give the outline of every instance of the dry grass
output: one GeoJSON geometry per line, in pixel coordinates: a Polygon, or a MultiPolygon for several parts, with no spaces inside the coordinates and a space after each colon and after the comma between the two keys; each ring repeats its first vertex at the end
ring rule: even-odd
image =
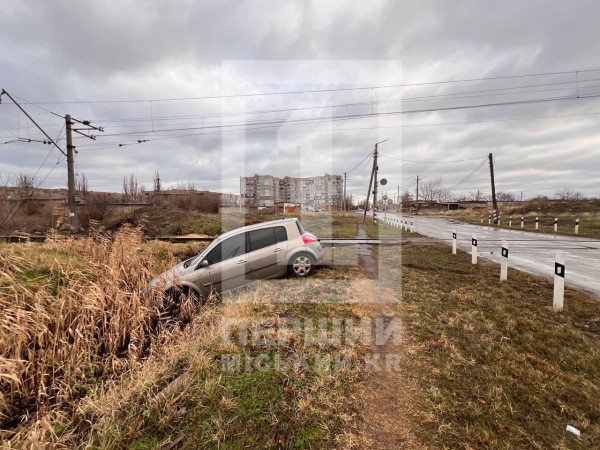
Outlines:
{"type": "MultiPolygon", "coordinates": [[[[210,303],[203,308],[185,307],[177,318],[166,315],[163,299],[150,299],[139,294],[153,275],[199,251],[201,246],[156,242],[142,243],[141,230],[126,227],[109,239],[104,233],[77,240],[50,240],[43,244],[4,245],[0,247],[0,298],[6,313],[0,321],[2,438],[8,446],[25,447],[59,446],[124,447],[156,447],[177,442],[181,445],[228,446],[332,446],[357,439],[351,430],[357,418],[353,403],[347,401],[361,375],[351,371],[339,373],[328,370],[278,370],[231,372],[222,370],[220,356],[231,353],[252,359],[259,351],[291,361],[302,355],[313,357],[342,349],[324,348],[293,339],[282,347],[262,349],[252,344],[225,344],[221,338],[220,320],[225,317],[333,318],[357,318],[361,313],[359,306],[342,302],[350,296],[352,278],[358,277],[358,268],[350,266],[325,267],[309,280],[287,279],[258,283],[234,293],[225,294],[223,304],[210,303]],[[190,321],[185,328],[172,325],[190,321]]],[[[349,348],[352,359],[359,357],[360,347],[349,348]]]]}
{"type": "MultiPolygon", "coordinates": [[[[195,307],[181,308],[180,318],[166,316],[164,298],[140,295],[152,276],[174,262],[173,251],[165,251],[160,244],[154,244],[153,253],[163,256],[158,260],[142,243],[140,230],[125,227],[111,239],[98,233],[86,239],[70,240],[51,239],[42,245],[33,244],[2,246],[0,254],[0,304],[3,310],[0,320],[0,418],[2,437],[8,438],[36,420],[68,414],[74,409],[76,400],[86,395],[99,381],[122,373],[150,352],[152,343],[169,322],[189,319],[195,307]]],[[[45,432],[53,432],[51,427],[46,427],[45,432]]]]}
{"type": "Polygon", "coordinates": [[[394,286],[402,296],[401,309],[406,332],[414,343],[409,365],[410,372],[418,377],[421,388],[419,436],[434,448],[600,448],[600,417],[598,411],[600,396],[598,368],[600,364],[600,302],[578,292],[567,290],[563,314],[552,312],[552,285],[547,281],[510,269],[508,282],[499,282],[499,266],[486,260],[473,267],[468,254],[461,252],[454,257],[447,246],[413,246],[403,247],[401,269],[394,254],[379,253],[380,272],[384,280],[394,286]],[[583,431],[580,439],[564,430],[568,423],[583,431]]]}

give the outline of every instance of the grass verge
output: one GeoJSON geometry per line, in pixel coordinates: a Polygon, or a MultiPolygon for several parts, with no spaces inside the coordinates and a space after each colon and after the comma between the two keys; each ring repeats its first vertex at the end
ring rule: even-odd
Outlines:
{"type": "MultiPolygon", "coordinates": [[[[556,234],[565,235],[575,235],[575,223],[576,219],[580,219],[578,234],[579,236],[600,238],[600,212],[589,211],[575,212],[556,212],[550,213],[542,211],[540,212],[523,212],[516,210],[512,212],[502,212],[500,228],[508,228],[536,233],[536,232],[543,233],[554,234],[554,220],[558,217],[558,226],[556,234]],[[535,229],[535,220],[538,216],[538,230],[535,229]],[[521,230],[521,217],[524,218],[524,226],[521,230]],[[512,224],[509,228],[511,215],[512,217],[512,224]]],[[[453,217],[471,224],[481,225],[481,214],[483,214],[483,226],[488,226],[488,212],[470,211],[451,211],[444,214],[446,216],[453,217]]],[[[499,227],[492,222],[492,226],[499,227]]]]}
{"type": "Polygon", "coordinates": [[[600,302],[574,291],[566,291],[564,312],[559,314],[552,312],[552,285],[536,277],[509,269],[509,281],[500,283],[498,265],[484,261],[473,267],[467,254],[452,255],[448,246],[403,246],[401,270],[393,254],[378,251],[381,277],[402,294],[401,309],[407,335],[413,343],[409,368],[419,378],[421,403],[418,415],[420,435],[423,441],[436,448],[474,448],[485,446],[496,448],[598,448],[600,444],[600,381],[600,302]],[[568,423],[583,431],[579,438],[564,430],[568,423]]]}

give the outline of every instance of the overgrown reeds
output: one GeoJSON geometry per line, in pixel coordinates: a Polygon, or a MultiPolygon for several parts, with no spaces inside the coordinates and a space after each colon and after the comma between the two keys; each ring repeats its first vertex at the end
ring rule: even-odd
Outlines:
{"type": "MultiPolygon", "coordinates": [[[[122,373],[151,352],[152,343],[168,321],[180,319],[165,315],[165,299],[141,294],[151,277],[175,261],[171,251],[144,251],[140,229],[125,227],[110,238],[98,231],[87,238],[69,240],[51,239],[41,245],[32,244],[0,247],[0,303],[3,313],[0,317],[0,432],[0,438],[10,437],[26,423],[51,414],[59,414],[73,409],[75,400],[82,397],[100,381],[122,373]],[[160,261],[150,253],[163,255],[160,261]]],[[[188,316],[194,308],[186,308],[188,316]]]]}

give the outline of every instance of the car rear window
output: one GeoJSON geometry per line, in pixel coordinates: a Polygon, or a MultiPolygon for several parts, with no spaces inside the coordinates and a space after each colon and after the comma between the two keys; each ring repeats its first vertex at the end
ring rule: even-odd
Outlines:
{"type": "Polygon", "coordinates": [[[297,219],[296,224],[300,233],[300,235],[306,234],[305,233],[305,231],[303,227],[299,221],[297,219]]]}
{"type": "Polygon", "coordinates": [[[287,233],[285,227],[275,227],[274,230],[276,242],[278,243],[287,241],[287,233]]]}
{"type": "Polygon", "coordinates": [[[276,244],[275,235],[273,228],[266,228],[264,229],[254,230],[249,232],[250,250],[253,251],[261,249],[276,244]]]}

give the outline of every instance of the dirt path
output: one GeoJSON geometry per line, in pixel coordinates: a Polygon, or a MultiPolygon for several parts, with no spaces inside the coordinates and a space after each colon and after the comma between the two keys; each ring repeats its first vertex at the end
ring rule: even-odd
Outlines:
{"type": "MultiPolygon", "coordinates": [[[[383,449],[412,448],[425,448],[418,440],[414,431],[417,421],[414,411],[417,406],[417,385],[410,371],[411,348],[403,329],[400,343],[396,343],[393,339],[389,339],[382,345],[373,345],[369,351],[373,354],[379,354],[380,371],[373,370],[366,373],[363,388],[359,395],[362,412],[359,434],[362,438],[363,447],[383,449]],[[386,369],[386,360],[392,362],[386,369]]],[[[368,278],[355,281],[352,290],[358,301],[364,302],[366,298],[374,300],[365,305],[366,316],[374,318],[384,318],[387,327],[394,318],[399,318],[399,298],[395,291],[378,278],[377,262],[373,256],[370,245],[358,246],[359,264],[363,267],[368,278]]],[[[363,229],[359,227],[358,237],[368,237],[363,229]]]]}

